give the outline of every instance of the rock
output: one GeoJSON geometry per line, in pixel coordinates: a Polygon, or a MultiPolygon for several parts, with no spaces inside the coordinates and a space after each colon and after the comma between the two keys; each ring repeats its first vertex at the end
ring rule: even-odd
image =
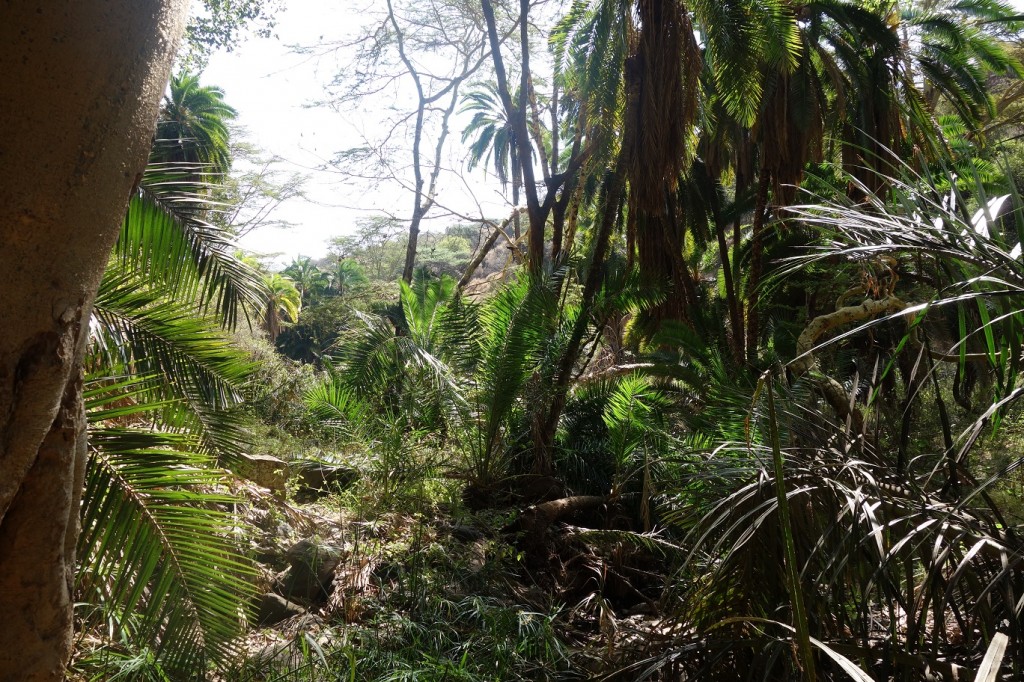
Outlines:
{"type": "Polygon", "coordinates": [[[290,474],[288,462],[269,455],[249,455],[244,453],[239,455],[234,467],[234,472],[239,476],[277,492],[284,491],[290,474]]]}
{"type": "Polygon", "coordinates": [[[447,527],[452,537],[463,542],[471,543],[481,540],[485,537],[483,532],[471,526],[460,524],[454,524],[447,527]]]}
{"type": "Polygon", "coordinates": [[[279,574],[274,578],[274,589],[280,594],[290,599],[298,599],[313,602],[323,601],[330,593],[335,570],[341,561],[342,553],[338,548],[316,543],[311,540],[302,540],[287,550],[286,557],[290,564],[289,568],[279,574]]]}
{"type": "Polygon", "coordinates": [[[286,619],[305,613],[305,608],[275,593],[269,592],[262,595],[259,599],[257,621],[257,625],[263,627],[273,625],[286,619]]]}
{"type": "Polygon", "coordinates": [[[299,486],[297,492],[297,498],[314,499],[336,492],[344,490],[351,486],[358,478],[358,471],[350,467],[316,460],[301,460],[293,463],[292,469],[299,479],[299,486]]]}

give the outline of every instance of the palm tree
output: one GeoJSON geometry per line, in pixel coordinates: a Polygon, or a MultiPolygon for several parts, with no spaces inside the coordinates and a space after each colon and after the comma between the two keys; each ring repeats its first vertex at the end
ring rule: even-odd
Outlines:
{"type": "Polygon", "coordinates": [[[245,354],[232,346],[227,330],[258,315],[266,295],[259,273],[235,256],[229,232],[204,220],[209,184],[203,162],[159,161],[156,152],[131,197],[118,239],[95,301],[86,366],[89,371],[86,398],[90,427],[90,448],[79,545],[78,595],[97,610],[83,614],[87,622],[113,622],[122,641],[100,648],[100,661],[145,650],[164,671],[187,678],[202,676],[211,664],[225,664],[234,654],[233,644],[240,630],[238,606],[249,601],[252,589],[251,571],[231,539],[236,520],[217,510],[232,500],[223,494],[209,492],[222,476],[219,469],[241,450],[247,437],[233,414],[252,369],[245,354]]]}
{"type": "Polygon", "coordinates": [[[264,277],[264,282],[268,292],[263,313],[263,324],[271,342],[276,341],[284,324],[297,322],[301,305],[301,297],[294,283],[287,277],[276,273],[264,277]]]}
{"type": "Polygon", "coordinates": [[[236,117],[236,111],[224,102],[224,91],[214,86],[202,86],[198,75],[185,72],[173,76],[160,114],[154,151],[155,160],[169,162],[203,165],[203,176],[224,175],[229,171],[231,162],[228,123],[236,117]]]}
{"type": "Polygon", "coordinates": [[[339,259],[333,271],[330,276],[330,284],[335,290],[338,296],[344,296],[346,292],[367,282],[368,280],[362,268],[359,263],[352,259],[339,259]]]}
{"type": "MultiPolygon", "coordinates": [[[[473,112],[473,117],[462,133],[463,143],[475,136],[474,141],[470,144],[466,167],[471,171],[482,163],[486,166],[490,164],[504,189],[511,180],[513,205],[519,207],[522,178],[515,128],[510,122],[498,94],[496,85],[488,81],[466,93],[460,113],[473,112]]],[[[514,237],[517,243],[520,236],[520,216],[518,212],[514,215],[514,237]]],[[[514,96],[517,102],[519,98],[517,92],[514,96]]]]}
{"type": "Polygon", "coordinates": [[[514,453],[507,443],[523,438],[530,410],[536,409],[524,395],[544,362],[551,362],[550,350],[556,331],[550,326],[557,300],[548,289],[534,286],[525,278],[505,286],[481,305],[461,299],[455,280],[447,276],[432,278],[421,268],[410,285],[400,281],[400,307],[394,319],[360,314],[360,324],[338,349],[330,378],[307,395],[307,403],[324,421],[350,420],[353,401],[362,404],[361,416],[386,414],[393,418],[386,427],[395,430],[394,420],[403,421],[410,432],[425,428],[436,434],[451,437],[467,452],[474,484],[488,489],[515,472],[514,453]]]}
{"type": "Polygon", "coordinates": [[[308,257],[298,257],[281,272],[293,281],[300,294],[302,305],[307,305],[311,302],[311,298],[329,285],[329,277],[308,257]]]}

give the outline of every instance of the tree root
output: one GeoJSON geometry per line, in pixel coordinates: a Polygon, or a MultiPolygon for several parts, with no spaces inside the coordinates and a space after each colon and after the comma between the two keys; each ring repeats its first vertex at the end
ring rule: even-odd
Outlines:
{"type": "MultiPolygon", "coordinates": [[[[864,418],[862,411],[855,407],[849,395],[838,381],[814,371],[817,365],[817,360],[813,352],[823,336],[840,327],[873,318],[881,314],[892,314],[905,310],[908,306],[895,296],[891,295],[881,299],[868,299],[857,305],[839,307],[835,312],[815,317],[803,330],[797,340],[797,356],[789,365],[792,382],[811,372],[814,385],[844,423],[848,419],[854,432],[858,434],[863,432],[864,418]]],[[[842,303],[847,294],[843,294],[837,303],[842,303]]]]}

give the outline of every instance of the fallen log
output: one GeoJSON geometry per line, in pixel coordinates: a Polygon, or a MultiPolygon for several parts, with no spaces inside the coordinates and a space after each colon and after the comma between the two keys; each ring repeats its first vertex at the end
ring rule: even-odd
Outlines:
{"type": "Polygon", "coordinates": [[[580,495],[562,498],[536,504],[526,508],[516,519],[506,526],[503,530],[510,533],[523,532],[535,536],[542,534],[552,523],[576,513],[599,507],[611,501],[611,496],[580,495]]]}

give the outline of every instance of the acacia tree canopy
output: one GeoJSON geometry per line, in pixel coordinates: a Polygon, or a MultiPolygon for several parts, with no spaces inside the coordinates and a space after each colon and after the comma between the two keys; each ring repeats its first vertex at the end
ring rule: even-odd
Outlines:
{"type": "Polygon", "coordinates": [[[230,51],[244,40],[248,32],[258,37],[270,37],[276,23],[276,14],[283,9],[283,0],[203,0],[193,11],[185,30],[185,63],[191,65],[202,65],[212,52],[221,49],[230,51]]]}

